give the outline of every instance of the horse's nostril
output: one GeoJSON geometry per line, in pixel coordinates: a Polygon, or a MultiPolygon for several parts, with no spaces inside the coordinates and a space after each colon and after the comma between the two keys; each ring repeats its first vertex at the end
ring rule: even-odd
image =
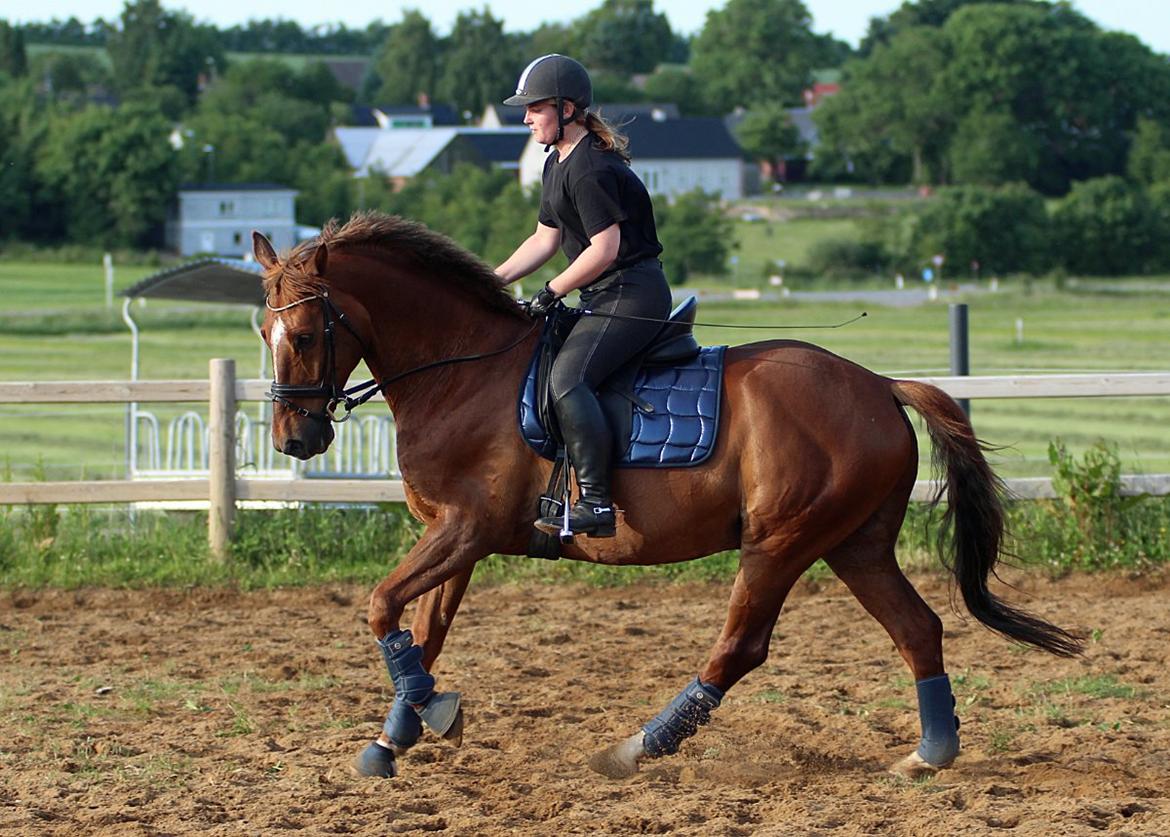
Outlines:
{"type": "Polygon", "coordinates": [[[303,458],[305,448],[301,440],[289,438],[285,442],[282,449],[284,454],[292,457],[303,458]]]}

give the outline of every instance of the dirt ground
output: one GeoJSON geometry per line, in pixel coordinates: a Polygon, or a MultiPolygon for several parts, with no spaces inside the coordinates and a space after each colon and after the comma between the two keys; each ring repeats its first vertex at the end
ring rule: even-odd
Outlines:
{"type": "Polygon", "coordinates": [[[1025,578],[1006,596],[1063,625],[1092,632],[1087,655],[1071,662],[1017,647],[951,612],[946,585],[930,576],[915,581],[946,623],[948,667],[956,686],[964,750],[953,769],[914,783],[887,775],[887,766],[916,747],[918,730],[912,680],[885,634],[835,580],[801,584],[779,622],[770,659],[730,692],[711,722],[675,756],[649,763],[634,779],[611,782],[589,772],[588,755],[636,731],[695,675],[721,626],[728,587],[721,585],[640,586],[602,590],[573,587],[473,588],[464,604],[438,669],[441,689],[463,691],[468,726],[461,750],[427,737],[399,763],[401,776],[392,780],[357,778],[349,765],[377,731],[391,696],[388,678],[363,621],[367,590],[339,587],[248,593],[203,591],[0,592],[0,834],[372,834],[440,832],[463,835],[546,834],[830,835],[1095,834],[1170,835],[1170,579],[1108,577],[1049,581],[1025,578]]]}

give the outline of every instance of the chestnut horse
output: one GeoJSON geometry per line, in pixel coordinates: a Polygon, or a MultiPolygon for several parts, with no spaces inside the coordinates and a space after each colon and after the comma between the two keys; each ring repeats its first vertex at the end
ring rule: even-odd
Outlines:
{"type": "MultiPolygon", "coordinates": [[[[779,339],[728,348],[717,444],[702,465],[672,469],[617,469],[613,489],[621,514],[616,538],[579,540],[565,547],[566,558],[606,564],[663,565],[739,548],[740,562],[723,631],[699,674],[661,713],[628,738],[595,755],[589,765],[611,778],[632,775],[641,761],[671,753],[708,718],[727,690],[766,659],[773,628],[794,581],[821,557],[893,639],[916,681],[922,737],[918,748],[892,768],[903,776],[923,775],[949,765],[960,750],[953,698],[943,662],[941,621],[907,581],[895,560],[895,545],[918,469],[916,440],[904,408],[912,407],[924,418],[945,483],[946,562],[972,616],[1003,636],[1066,656],[1080,652],[1080,638],[1002,602],[986,583],[999,558],[1003,528],[1001,489],[963,412],[949,396],[929,384],[884,378],[816,346],[779,339]]],[[[435,692],[431,671],[477,562],[491,553],[525,555],[539,499],[553,467],[527,447],[517,428],[517,394],[538,338],[533,323],[485,264],[439,234],[401,218],[364,212],[298,246],[282,260],[263,236],[254,232],[254,255],[265,271],[268,310],[261,330],[274,364],[272,441],[276,449],[303,460],[325,452],[333,438],[330,420],[349,375],[364,358],[396,420],[399,463],[409,511],[426,526],[422,537],[369,597],[368,621],[397,691],[381,734],[357,760],[363,775],[395,776],[395,758],[416,742],[424,724],[458,745],[464,722],[458,694],[435,692]],[[405,606],[422,597],[410,630],[399,628],[405,606]]]]}

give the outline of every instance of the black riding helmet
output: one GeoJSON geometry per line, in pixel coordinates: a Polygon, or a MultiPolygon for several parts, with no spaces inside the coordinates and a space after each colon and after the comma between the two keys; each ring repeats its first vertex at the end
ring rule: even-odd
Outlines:
{"type": "Polygon", "coordinates": [[[558,116],[558,126],[557,141],[561,140],[566,122],[563,112],[563,102],[572,101],[580,111],[584,111],[592,102],[592,84],[588,73],[583,65],[571,58],[558,54],[549,54],[533,60],[520,75],[514,95],[504,100],[503,104],[513,106],[524,106],[548,99],[555,99],[558,116]]]}

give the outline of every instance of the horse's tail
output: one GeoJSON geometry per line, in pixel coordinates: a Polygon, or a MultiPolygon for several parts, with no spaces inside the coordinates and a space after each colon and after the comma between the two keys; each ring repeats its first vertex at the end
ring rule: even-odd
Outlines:
{"type": "Polygon", "coordinates": [[[1074,656],[1083,650],[1082,638],[1003,602],[990,591],[987,583],[1000,557],[1005,531],[1003,502],[1004,485],[991,469],[967,416],[953,399],[939,388],[925,383],[901,380],[893,382],[893,393],[899,403],[913,408],[924,418],[933,446],[934,469],[945,483],[934,500],[937,504],[945,489],[947,505],[939,533],[939,552],[957,583],[966,606],[972,616],[991,629],[1009,638],[1038,647],[1061,656],[1074,656]]]}

